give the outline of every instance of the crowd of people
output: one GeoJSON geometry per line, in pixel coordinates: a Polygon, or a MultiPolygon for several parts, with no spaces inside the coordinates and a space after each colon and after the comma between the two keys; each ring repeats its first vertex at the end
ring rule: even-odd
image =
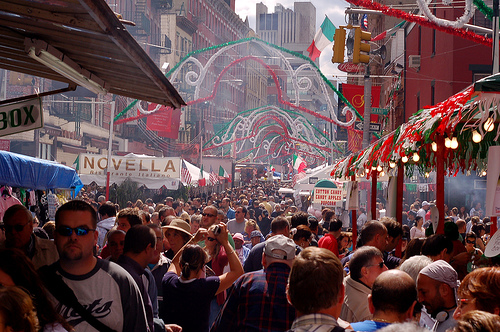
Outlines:
{"type": "Polygon", "coordinates": [[[360,209],[356,244],[349,223],[334,210],[325,207],[320,214],[310,214],[297,208],[291,198],[280,197],[276,188],[253,186],[212,194],[204,199],[194,197],[186,201],[168,197],[156,203],[151,199],[128,202],[124,208],[107,201],[103,195],[92,200],[87,196],[70,201],[59,207],[55,214],[55,220],[39,227],[32,213],[23,205],[15,204],[4,211],[0,254],[0,331],[155,331],[394,331],[500,331],[500,269],[495,258],[486,258],[483,253],[490,238],[488,218],[483,217],[480,204],[475,204],[471,210],[452,208],[446,218],[445,234],[434,234],[429,212],[432,202],[418,201],[412,204],[400,222],[386,216],[381,204],[378,219],[367,220],[365,211],[360,209]],[[395,253],[398,245],[403,250],[400,258],[395,253]]]}

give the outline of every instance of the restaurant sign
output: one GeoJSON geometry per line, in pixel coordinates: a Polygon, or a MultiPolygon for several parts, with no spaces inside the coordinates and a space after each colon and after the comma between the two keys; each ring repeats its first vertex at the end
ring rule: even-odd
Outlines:
{"type": "MultiPolygon", "coordinates": [[[[161,179],[170,178],[180,178],[180,171],[181,159],[176,157],[170,157],[166,158],[132,155],[125,156],[112,156],[110,166],[110,176],[115,176],[141,178],[157,178],[161,179]]],[[[79,174],[85,174],[104,175],[108,164],[106,155],[84,154],[79,155],[79,174]]]]}

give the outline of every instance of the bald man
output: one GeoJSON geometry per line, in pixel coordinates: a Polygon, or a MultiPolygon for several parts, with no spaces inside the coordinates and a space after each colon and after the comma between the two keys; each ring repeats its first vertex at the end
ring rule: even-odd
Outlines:
{"type": "Polygon", "coordinates": [[[353,323],[351,325],[355,331],[375,331],[393,323],[404,322],[412,318],[413,314],[413,310],[417,299],[417,294],[415,281],[405,272],[398,270],[391,270],[381,273],[375,280],[372,287],[371,293],[368,297],[369,308],[374,317],[370,320],[366,320],[361,322],[353,323]]]}

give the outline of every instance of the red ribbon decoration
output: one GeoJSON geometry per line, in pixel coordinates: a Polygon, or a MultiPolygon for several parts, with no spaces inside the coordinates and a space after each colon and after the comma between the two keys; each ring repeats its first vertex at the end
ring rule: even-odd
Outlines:
{"type": "Polygon", "coordinates": [[[369,9],[377,10],[389,16],[400,18],[406,21],[416,23],[422,26],[445,32],[477,43],[492,47],[492,39],[474,33],[461,28],[460,29],[440,26],[428,20],[424,17],[415,15],[396,9],[391,8],[376,2],[373,2],[369,0],[346,0],[351,4],[369,9]]]}

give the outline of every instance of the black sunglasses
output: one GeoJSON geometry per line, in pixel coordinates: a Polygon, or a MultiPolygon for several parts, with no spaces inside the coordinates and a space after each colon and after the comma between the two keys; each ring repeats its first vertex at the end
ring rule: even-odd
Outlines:
{"type": "Polygon", "coordinates": [[[23,225],[18,224],[14,225],[10,225],[6,224],[4,225],[6,233],[12,233],[13,229],[14,230],[19,233],[20,232],[25,228],[25,226],[32,222],[33,221],[30,221],[23,225]]]}
{"type": "Polygon", "coordinates": [[[207,240],[211,242],[215,241],[216,239],[211,237],[207,237],[207,240]]]}
{"type": "Polygon", "coordinates": [[[468,240],[467,238],[466,242],[470,244],[475,244],[475,241],[471,240],[468,240]]]}
{"type": "Polygon", "coordinates": [[[206,213],[202,213],[202,216],[214,217],[218,216],[217,215],[206,213]]]}
{"type": "Polygon", "coordinates": [[[59,235],[67,237],[71,236],[73,232],[74,231],[77,236],[83,236],[87,235],[90,231],[94,231],[97,229],[90,229],[85,226],[81,226],[74,228],[73,228],[66,226],[60,226],[55,230],[59,235]]]}

